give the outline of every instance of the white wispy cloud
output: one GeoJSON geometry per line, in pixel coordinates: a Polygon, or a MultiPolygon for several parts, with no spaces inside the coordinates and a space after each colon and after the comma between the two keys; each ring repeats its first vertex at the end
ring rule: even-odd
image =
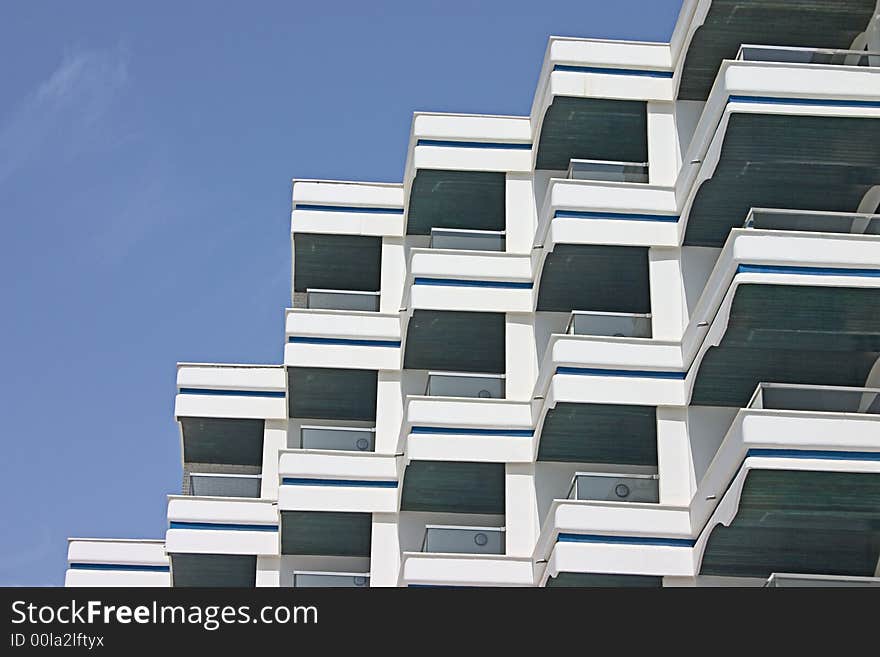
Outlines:
{"type": "Polygon", "coordinates": [[[70,155],[94,142],[103,132],[102,120],[129,82],[128,51],[121,45],[111,49],[101,50],[73,49],[65,54],[57,67],[47,78],[40,82],[0,120],[0,185],[17,171],[33,163],[42,155],[63,153],[70,155]]]}

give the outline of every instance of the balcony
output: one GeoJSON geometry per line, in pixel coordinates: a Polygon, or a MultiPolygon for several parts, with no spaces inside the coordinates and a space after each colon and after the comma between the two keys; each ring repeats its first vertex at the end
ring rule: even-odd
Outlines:
{"type": "Polygon", "coordinates": [[[69,539],[67,556],[68,566],[65,577],[65,586],[70,587],[92,586],[97,587],[111,586],[116,587],[144,587],[148,586],[165,587],[171,586],[169,560],[166,554],[164,540],[115,539],[69,539]]]}
{"type": "Polygon", "coordinates": [[[648,183],[648,162],[627,162],[600,160],[571,159],[569,165],[566,178],[572,180],[580,180],[635,183],[648,183]]]}
{"type": "Polygon", "coordinates": [[[825,233],[837,233],[857,235],[880,235],[880,215],[867,213],[829,212],[819,211],[751,208],[743,227],[747,229],[755,229],[825,233]]]}
{"type": "Polygon", "coordinates": [[[168,496],[168,514],[169,528],[166,534],[166,549],[169,554],[187,553],[209,555],[277,555],[279,543],[279,525],[277,504],[270,499],[176,496],[168,496]]]}
{"type": "Polygon", "coordinates": [[[177,396],[175,402],[175,415],[182,422],[187,418],[246,419],[262,420],[286,418],[284,370],[280,366],[180,363],[177,369],[177,396]]]}
{"type": "Polygon", "coordinates": [[[291,232],[296,233],[313,233],[376,236],[401,236],[403,232],[403,184],[351,182],[311,180],[294,180],[292,193],[293,209],[291,215],[291,232]]]}
{"type": "Polygon", "coordinates": [[[625,313],[603,312],[573,311],[568,325],[565,331],[566,335],[585,335],[623,337],[651,338],[652,332],[651,313],[625,313]]]}
{"type": "Polygon", "coordinates": [[[379,454],[369,451],[344,451],[329,449],[312,449],[306,450],[289,449],[279,451],[279,473],[280,483],[278,505],[283,510],[340,512],[391,513],[398,511],[399,483],[402,472],[402,465],[399,457],[379,454]]]}
{"type": "Polygon", "coordinates": [[[494,251],[501,252],[505,251],[505,231],[500,231],[431,228],[429,248],[436,249],[479,251],[494,251]]]}
{"type": "Polygon", "coordinates": [[[313,450],[336,450],[358,452],[373,452],[375,448],[375,428],[340,427],[334,426],[312,426],[302,425],[300,431],[299,448],[313,450]]]}
{"type": "Polygon", "coordinates": [[[310,309],[340,310],[379,312],[379,292],[320,289],[308,288],[306,292],[306,299],[305,308],[310,309]]]}
{"type": "Polygon", "coordinates": [[[598,472],[576,472],[573,477],[567,498],[574,500],[617,501],[654,503],[659,503],[659,475],[622,474],[598,472]]]}
{"type": "Polygon", "coordinates": [[[743,44],[740,49],[735,59],[742,61],[807,64],[813,64],[831,66],[859,66],[863,67],[880,66],[880,51],[793,47],[787,46],[772,46],[743,44]]]}
{"type": "Polygon", "coordinates": [[[345,573],[329,572],[307,571],[295,571],[293,574],[293,587],[298,588],[360,588],[369,587],[370,577],[369,572],[365,573],[345,573]]]}
{"type": "Polygon", "coordinates": [[[209,473],[189,472],[190,481],[189,490],[190,494],[195,497],[222,497],[245,498],[261,498],[261,487],[262,477],[258,475],[209,473]]]}
{"type": "Polygon", "coordinates": [[[501,374],[486,374],[443,372],[429,372],[425,396],[436,397],[470,398],[491,399],[503,399],[505,395],[505,376],[501,374]]]}
{"type": "Polygon", "coordinates": [[[426,553],[461,554],[489,554],[500,555],[505,553],[505,529],[497,527],[474,527],[435,525],[427,525],[421,551],[426,553]]]}

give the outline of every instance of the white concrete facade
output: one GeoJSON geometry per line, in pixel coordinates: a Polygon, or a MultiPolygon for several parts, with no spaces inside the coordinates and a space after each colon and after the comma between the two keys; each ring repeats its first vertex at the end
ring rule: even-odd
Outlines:
{"type": "MultiPolygon", "coordinates": [[[[761,585],[792,556],[768,552],[731,565],[712,553],[712,540],[734,535],[749,506],[751,473],[820,473],[874,483],[880,475],[880,315],[870,315],[880,282],[880,161],[847,141],[847,126],[880,126],[880,55],[772,49],[718,61],[714,84],[701,100],[682,96],[697,30],[711,28],[712,0],[685,0],[670,44],[550,37],[529,117],[415,113],[401,184],[294,179],[292,189],[292,307],[286,309],[283,360],[279,365],[179,364],[175,416],[180,425],[185,495],[169,496],[167,537],[154,543],[71,538],[67,586],[85,585],[443,586],[761,585]],[[762,176],[785,181],[787,164],[754,149],[738,167],[731,164],[742,150],[804,130],[834,136],[834,162],[816,145],[815,167],[852,167],[852,173],[827,179],[826,202],[804,183],[804,206],[792,207],[786,191],[797,179],[754,194],[746,168],[764,166],[762,176]],[[643,135],[611,133],[630,119],[643,135]],[[237,578],[226,583],[215,564],[230,564],[237,578]],[[726,217],[717,208],[743,205],[745,212],[726,217]],[[634,150],[614,156],[615,142],[628,142],[634,150]],[[581,133],[606,120],[608,133],[581,133]],[[742,126],[759,126],[743,140],[742,126]]],[[[806,564],[804,575],[879,576],[880,560],[872,565],[806,564]]],[[[861,52],[876,41],[876,15],[855,42],[861,52]]]]}

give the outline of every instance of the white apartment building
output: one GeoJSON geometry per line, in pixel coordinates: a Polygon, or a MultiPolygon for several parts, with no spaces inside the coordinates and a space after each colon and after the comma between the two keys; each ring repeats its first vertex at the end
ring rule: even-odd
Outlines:
{"type": "Polygon", "coordinates": [[[669,44],[550,37],[529,117],[415,113],[402,184],[294,180],[292,191],[292,307],[286,311],[283,363],[270,365],[178,364],[176,405],[184,475],[182,494],[168,497],[168,533],[157,542],[71,538],[66,585],[251,586],[653,586],[878,585],[880,547],[880,9],[876,0],[685,0],[669,44]]]}

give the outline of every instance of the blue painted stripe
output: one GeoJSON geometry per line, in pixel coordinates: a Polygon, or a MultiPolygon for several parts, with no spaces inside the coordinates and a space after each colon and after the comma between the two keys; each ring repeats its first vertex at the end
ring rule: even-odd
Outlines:
{"type": "Polygon", "coordinates": [[[358,487],[381,488],[398,488],[398,481],[364,480],[330,479],[306,478],[282,478],[282,485],[307,485],[318,486],[341,487],[358,487]]]}
{"type": "Polygon", "coordinates": [[[116,571],[132,571],[155,572],[170,572],[170,566],[156,565],[115,564],[76,563],[70,563],[68,567],[74,570],[116,571]]]}
{"type": "Polygon", "coordinates": [[[687,372],[661,371],[623,370],[570,367],[556,367],[556,374],[567,374],[591,376],[604,376],[638,378],[668,379],[681,380],[686,378],[687,372]]]}
{"type": "Polygon", "coordinates": [[[306,210],[330,212],[358,213],[367,214],[397,214],[402,215],[405,211],[401,208],[375,207],[345,206],[319,205],[314,204],[295,204],[293,210],[306,210]]]}
{"type": "Polygon", "coordinates": [[[559,71],[606,74],[630,76],[660,78],[672,79],[673,75],[672,71],[647,70],[639,69],[625,69],[601,67],[584,66],[555,64],[552,71],[559,71]]]}
{"type": "Polygon", "coordinates": [[[697,539],[631,536],[616,536],[566,533],[560,533],[557,538],[557,542],[590,543],[629,544],[640,545],[667,546],[676,547],[693,547],[697,539]]]}
{"type": "Polygon", "coordinates": [[[880,102],[876,101],[830,99],[794,98],[731,95],[727,102],[740,102],[762,104],[773,104],[792,105],[815,106],[852,107],[880,108],[880,102]]]}
{"type": "Polygon", "coordinates": [[[468,287],[495,288],[524,289],[530,289],[534,286],[532,282],[515,282],[493,281],[464,280],[456,279],[421,278],[418,277],[414,279],[414,285],[439,286],[468,287]]]}
{"type": "Polygon", "coordinates": [[[447,140],[419,139],[415,145],[420,146],[447,147],[508,150],[531,150],[531,143],[511,143],[489,142],[461,141],[447,140]]]}
{"type": "Polygon", "coordinates": [[[880,277],[880,269],[835,268],[821,267],[760,265],[740,264],[737,268],[736,273],[758,273],[781,274],[793,274],[837,276],[880,277]]]}
{"type": "Polygon", "coordinates": [[[259,525],[226,523],[190,522],[170,521],[169,525],[171,529],[217,530],[246,531],[257,531],[274,532],[278,531],[278,525],[259,525]]]}
{"type": "Polygon", "coordinates": [[[401,347],[401,341],[383,340],[376,340],[354,339],[330,338],[309,337],[299,336],[293,336],[288,338],[288,343],[318,344],[357,346],[386,347],[401,347]]]}
{"type": "Polygon", "coordinates": [[[817,450],[783,449],[761,448],[754,448],[747,451],[746,457],[755,456],[809,459],[846,460],[875,461],[880,461],[880,453],[876,452],[852,451],[817,450]]]}
{"type": "Polygon", "coordinates": [[[601,219],[635,221],[661,222],[666,223],[677,223],[680,216],[670,215],[642,214],[599,212],[572,211],[566,210],[557,210],[554,214],[554,218],[568,218],[601,219]]]}
{"type": "Polygon", "coordinates": [[[454,435],[487,435],[498,436],[521,437],[531,437],[535,434],[533,430],[482,429],[437,427],[423,426],[413,426],[409,432],[413,434],[431,434],[454,435]]]}
{"type": "Polygon", "coordinates": [[[282,391],[247,391],[237,390],[215,389],[179,388],[177,394],[205,395],[228,396],[251,397],[282,398],[286,397],[286,392],[282,391]]]}

